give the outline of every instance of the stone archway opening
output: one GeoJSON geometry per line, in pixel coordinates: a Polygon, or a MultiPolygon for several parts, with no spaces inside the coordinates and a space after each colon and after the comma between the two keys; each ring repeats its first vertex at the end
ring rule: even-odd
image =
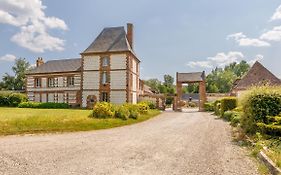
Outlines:
{"type": "Polygon", "coordinates": [[[182,99],[183,91],[183,84],[186,84],[199,83],[199,111],[204,111],[204,105],[207,99],[206,98],[206,80],[205,71],[201,72],[197,72],[185,73],[181,73],[177,72],[176,77],[176,90],[177,94],[175,97],[173,106],[173,110],[176,111],[182,111],[182,108],[184,103],[182,99]]]}

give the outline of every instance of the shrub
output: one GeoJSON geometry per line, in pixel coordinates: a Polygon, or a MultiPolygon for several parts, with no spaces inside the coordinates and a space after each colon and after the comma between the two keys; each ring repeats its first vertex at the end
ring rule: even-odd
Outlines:
{"type": "Polygon", "coordinates": [[[241,101],[242,106],[244,114],[242,117],[241,121],[241,125],[245,130],[246,132],[255,133],[257,129],[258,129],[256,124],[259,123],[263,123],[267,124],[268,121],[267,116],[274,116],[278,115],[281,111],[281,87],[276,87],[262,86],[260,87],[255,87],[250,90],[247,94],[245,94],[241,101]]]}
{"type": "Polygon", "coordinates": [[[66,103],[58,103],[48,102],[44,103],[36,102],[23,102],[18,105],[19,108],[33,108],[48,109],[65,109],[69,108],[69,105],[66,103]]]}
{"type": "Polygon", "coordinates": [[[27,96],[24,94],[19,93],[15,93],[1,92],[0,95],[0,106],[9,106],[14,107],[18,106],[21,102],[26,102],[27,100],[27,96]]]}
{"type": "Polygon", "coordinates": [[[174,98],[175,97],[169,96],[166,98],[165,104],[166,102],[166,105],[170,105],[173,104],[174,98]]]}
{"type": "Polygon", "coordinates": [[[221,101],[220,100],[216,100],[214,103],[214,107],[215,115],[220,116],[220,115],[221,111],[220,113],[221,109],[221,101]]]}
{"type": "Polygon", "coordinates": [[[209,112],[214,111],[214,103],[212,102],[208,102],[204,104],[204,107],[206,111],[211,111],[209,112]]]}
{"type": "Polygon", "coordinates": [[[148,113],[149,108],[150,109],[147,103],[145,102],[141,102],[137,104],[138,106],[139,111],[141,114],[145,114],[148,113]]]}
{"type": "Polygon", "coordinates": [[[257,126],[260,131],[266,134],[272,135],[275,136],[281,136],[281,125],[268,124],[262,123],[257,123],[257,126]]]}
{"type": "Polygon", "coordinates": [[[230,123],[232,126],[237,126],[240,122],[241,118],[241,114],[238,112],[234,112],[232,115],[230,123]]]}
{"type": "Polygon", "coordinates": [[[226,98],[222,98],[221,101],[221,116],[222,114],[223,116],[225,111],[229,111],[237,107],[237,98],[235,97],[224,97],[226,98]]]}
{"type": "Polygon", "coordinates": [[[130,113],[129,118],[137,119],[138,118],[140,114],[139,110],[138,105],[134,104],[124,104],[124,107],[125,105],[128,109],[130,113]]]}
{"type": "Polygon", "coordinates": [[[1,92],[0,95],[0,106],[9,106],[9,97],[10,93],[5,92],[1,92]]]}
{"type": "Polygon", "coordinates": [[[97,118],[110,118],[114,117],[114,110],[112,104],[105,102],[100,102],[96,103],[93,109],[93,116],[97,118]]]}
{"type": "Polygon", "coordinates": [[[192,108],[197,107],[197,104],[194,102],[188,102],[188,106],[192,108]]]}
{"type": "Polygon", "coordinates": [[[149,107],[149,109],[156,109],[156,105],[155,102],[149,101],[143,101],[139,103],[144,103],[148,105],[149,107]]]}
{"type": "Polygon", "coordinates": [[[233,113],[232,111],[225,111],[223,114],[223,118],[228,121],[231,121],[233,113]]]}
{"type": "Polygon", "coordinates": [[[115,117],[118,118],[125,120],[126,120],[128,119],[130,115],[130,111],[129,111],[128,107],[124,106],[118,106],[117,108],[116,106],[115,117]]]}

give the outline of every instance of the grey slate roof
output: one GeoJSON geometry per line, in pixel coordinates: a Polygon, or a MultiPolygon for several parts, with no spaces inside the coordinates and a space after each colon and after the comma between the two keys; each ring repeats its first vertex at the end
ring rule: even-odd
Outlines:
{"type": "Polygon", "coordinates": [[[128,42],[126,32],[124,28],[125,27],[112,27],[108,28],[104,28],[97,38],[94,41],[83,53],[103,52],[122,51],[132,51],[132,49],[129,43],[128,42]]]}
{"type": "Polygon", "coordinates": [[[193,72],[191,73],[177,73],[177,81],[182,82],[199,82],[204,80],[205,78],[205,73],[203,72],[193,72]]]}
{"type": "Polygon", "coordinates": [[[72,59],[68,59],[52,60],[48,61],[40,66],[33,69],[28,72],[28,74],[45,73],[65,72],[69,72],[80,71],[81,69],[81,58],[76,58],[72,59]]]}
{"type": "Polygon", "coordinates": [[[250,69],[246,75],[235,85],[233,89],[240,90],[244,90],[249,88],[252,86],[258,86],[266,84],[271,85],[281,85],[281,83],[280,79],[279,79],[266,68],[260,63],[257,61],[250,69]]]}

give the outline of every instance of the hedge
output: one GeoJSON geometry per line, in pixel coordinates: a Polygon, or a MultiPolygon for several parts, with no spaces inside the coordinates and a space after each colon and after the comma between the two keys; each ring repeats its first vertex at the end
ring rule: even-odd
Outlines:
{"type": "Polygon", "coordinates": [[[225,97],[221,99],[221,115],[223,115],[225,111],[229,111],[235,109],[237,106],[237,98],[235,97],[225,97]]]}
{"type": "Polygon", "coordinates": [[[0,106],[6,106],[13,107],[17,107],[20,103],[25,102],[28,100],[26,95],[24,94],[18,93],[14,93],[0,92],[0,106]]]}
{"type": "Polygon", "coordinates": [[[281,136],[281,125],[268,124],[262,123],[257,123],[257,126],[259,130],[263,133],[275,136],[281,136]]]}
{"type": "MultiPolygon", "coordinates": [[[[255,87],[250,90],[242,99],[241,101],[242,107],[244,114],[242,118],[241,123],[242,127],[244,128],[246,132],[254,133],[257,131],[258,127],[257,128],[257,123],[263,123],[266,125],[270,124],[268,120],[267,116],[278,116],[281,111],[281,87],[260,86],[262,87],[255,87]]],[[[269,128],[267,127],[262,127],[265,128],[269,128]]]]}
{"type": "Polygon", "coordinates": [[[31,108],[46,109],[65,109],[69,108],[69,105],[66,103],[58,103],[48,102],[44,103],[36,102],[23,102],[18,105],[19,108],[31,108]]]}
{"type": "Polygon", "coordinates": [[[214,107],[215,115],[220,116],[221,114],[221,101],[220,100],[216,100],[214,103],[214,107]]]}
{"type": "Polygon", "coordinates": [[[93,109],[93,117],[98,118],[119,118],[125,120],[130,119],[128,118],[136,119],[141,115],[139,114],[144,114],[148,113],[149,108],[150,109],[148,105],[148,102],[141,102],[137,104],[133,104],[113,105],[113,104],[106,102],[100,102],[96,104],[93,109]]]}
{"type": "Polygon", "coordinates": [[[212,102],[208,102],[204,104],[205,111],[209,111],[210,112],[214,111],[214,103],[212,102]]]}

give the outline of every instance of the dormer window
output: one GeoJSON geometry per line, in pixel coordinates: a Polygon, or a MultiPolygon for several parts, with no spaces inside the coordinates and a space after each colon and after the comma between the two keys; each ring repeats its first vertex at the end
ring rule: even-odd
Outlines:
{"type": "Polygon", "coordinates": [[[102,60],[102,67],[106,67],[109,66],[109,57],[103,57],[102,60]]]}

